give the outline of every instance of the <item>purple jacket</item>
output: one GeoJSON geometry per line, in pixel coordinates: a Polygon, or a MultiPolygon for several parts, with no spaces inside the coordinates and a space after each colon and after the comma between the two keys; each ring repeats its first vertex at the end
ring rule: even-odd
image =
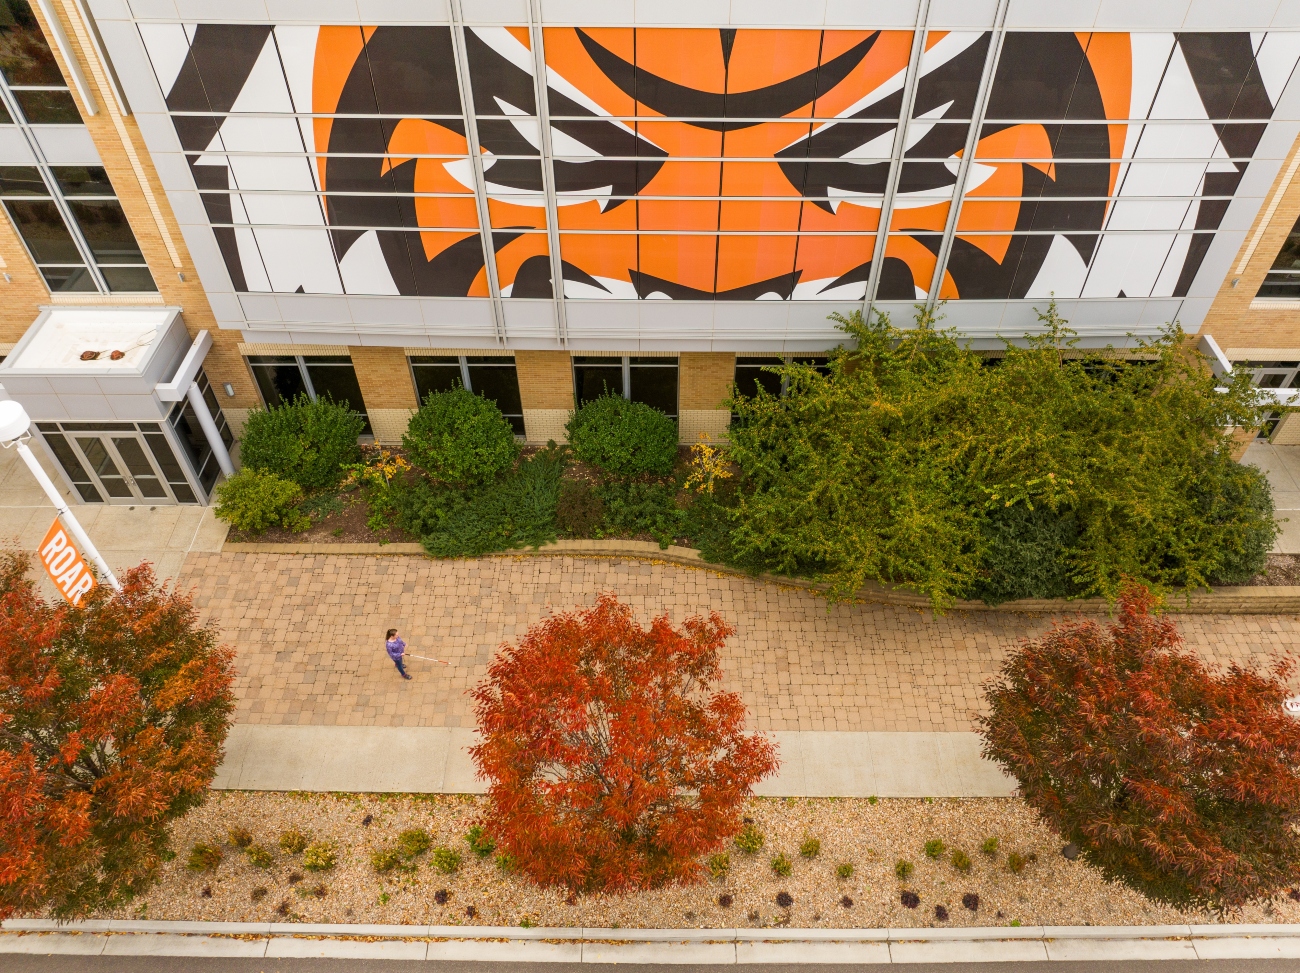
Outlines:
{"type": "Polygon", "coordinates": [[[386,641],[386,647],[389,658],[395,661],[403,657],[406,644],[399,636],[398,638],[386,641]]]}

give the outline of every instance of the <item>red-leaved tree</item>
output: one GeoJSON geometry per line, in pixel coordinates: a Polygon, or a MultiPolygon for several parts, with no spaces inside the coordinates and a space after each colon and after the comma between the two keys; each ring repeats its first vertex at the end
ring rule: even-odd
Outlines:
{"type": "Polygon", "coordinates": [[[695,879],[700,873],[700,856],[717,850],[742,827],[741,806],[755,783],[774,772],[778,764],[775,746],[763,736],[744,732],[745,708],[738,694],[720,691],[719,651],[732,630],[717,613],[688,619],[679,631],[663,615],[643,629],[613,595],[602,595],[592,609],[554,615],[531,628],[517,645],[507,645],[489,668],[487,679],[473,691],[481,743],[470,750],[481,778],[489,781],[489,828],[520,869],[542,885],[563,885],[574,891],[620,891],[695,879]]]}
{"type": "Polygon", "coordinates": [[[1018,782],[1025,800],[1109,878],[1121,880],[1152,898],[1173,904],[1233,908],[1300,879],[1300,724],[1282,710],[1293,663],[1284,659],[1264,673],[1241,668],[1213,669],[1184,647],[1172,620],[1152,614],[1153,598],[1145,589],[1129,589],[1121,598],[1118,619],[1107,627],[1088,620],[1059,625],[1040,638],[1024,641],[985,689],[990,713],[980,719],[985,755],[1001,764],[1018,782]]]}
{"type": "Polygon", "coordinates": [[[169,851],[167,825],[201,802],[216,770],[233,708],[233,652],[219,645],[213,628],[199,626],[191,599],[157,584],[148,564],[124,573],[120,594],[101,584],[76,607],[44,602],[27,576],[28,556],[11,551],[0,554],[0,916],[47,909],[58,918],[73,918],[122,904],[146,888],[169,851]]]}

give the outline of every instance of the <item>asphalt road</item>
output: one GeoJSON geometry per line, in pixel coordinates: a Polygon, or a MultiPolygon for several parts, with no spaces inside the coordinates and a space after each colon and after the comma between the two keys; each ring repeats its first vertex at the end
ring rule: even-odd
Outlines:
{"type": "MultiPolygon", "coordinates": [[[[3,956],[3,973],[215,973],[401,973],[405,961],[326,959],[268,959],[169,957],[90,957],[63,955],[45,957],[9,954],[3,956]]],[[[908,973],[1300,973],[1300,960],[1219,960],[1185,961],[1149,961],[898,964],[908,973]]],[[[596,964],[565,964],[535,963],[521,964],[407,961],[420,963],[424,973],[591,973],[596,964]]],[[[761,973],[862,973],[863,966],[764,964],[761,973]]],[[[672,965],[673,973],[718,973],[731,967],[672,965]]],[[[618,964],[618,973],[650,973],[663,970],[655,966],[618,964]]]]}

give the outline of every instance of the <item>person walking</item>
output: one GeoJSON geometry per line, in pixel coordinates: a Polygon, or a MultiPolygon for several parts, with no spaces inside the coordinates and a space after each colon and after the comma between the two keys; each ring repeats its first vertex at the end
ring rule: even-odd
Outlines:
{"type": "Polygon", "coordinates": [[[397,629],[388,629],[386,636],[386,650],[403,679],[409,680],[413,678],[406,672],[403,663],[406,645],[404,641],[399,637],[397,629]]]}

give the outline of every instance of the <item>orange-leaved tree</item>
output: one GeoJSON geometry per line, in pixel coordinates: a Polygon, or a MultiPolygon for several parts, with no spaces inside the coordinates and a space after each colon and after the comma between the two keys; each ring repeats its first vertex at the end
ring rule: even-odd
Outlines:
{"type": "Polygon", "coordinates": [[[644,629],[614,596],[605,594],[590,609],[554,615],[530,628],[517,645],[506,645],[489,668],[487,679],[473,691],[482,742],[470,750],[481,778],[489,782],[488,827],[519,868],[540,884],[565,886],[574,891],[614,891],[652,887],[699,877],[701,856],[718,849],[742,827],[741,806],[755,783],[774,772],[778,763],[774,745],[764,736],[744,732],[745,708],[738,694],[720,691],[720,650],[733,631],[718,614],[689,618],[679,630],[663,615],[644,629]]]}
{"type": "Polygon", "coordinates": [[[985,688],[990,712],[979,719],[986,756],[1000,763],[1018,782],[1025,801],[1110,878],[1123,881],[1154,899],[1174,904],[1234,908],[1300,879],[1300,725],[1282,709],[1293,664],[1285,658],[1263,672],[1234,666],[1214,669],[1185,648],[1172,620],[1153,613],[1154,599],[1144,588],[1130,588],[1121,597],[1117,620],[1106,626],[1086,620],[1057,626],[1039,638],[1024,641],[985,688]]]}
{"type": "Polygon", "coordinates": [[[26,574],[30,561],[24,553],[0,552],[0,915],[47,910],[57,918],[72,918],[124,903],[147,887],[169,852],[167,824],[201,802],[218,766],[233,707],[233,652],[218,645],[214,629],[199,625],[191,599],[157,583],[148,564],[124,572],[121,593],[101,584],[77,606],[45,603],[26,574]]]}

